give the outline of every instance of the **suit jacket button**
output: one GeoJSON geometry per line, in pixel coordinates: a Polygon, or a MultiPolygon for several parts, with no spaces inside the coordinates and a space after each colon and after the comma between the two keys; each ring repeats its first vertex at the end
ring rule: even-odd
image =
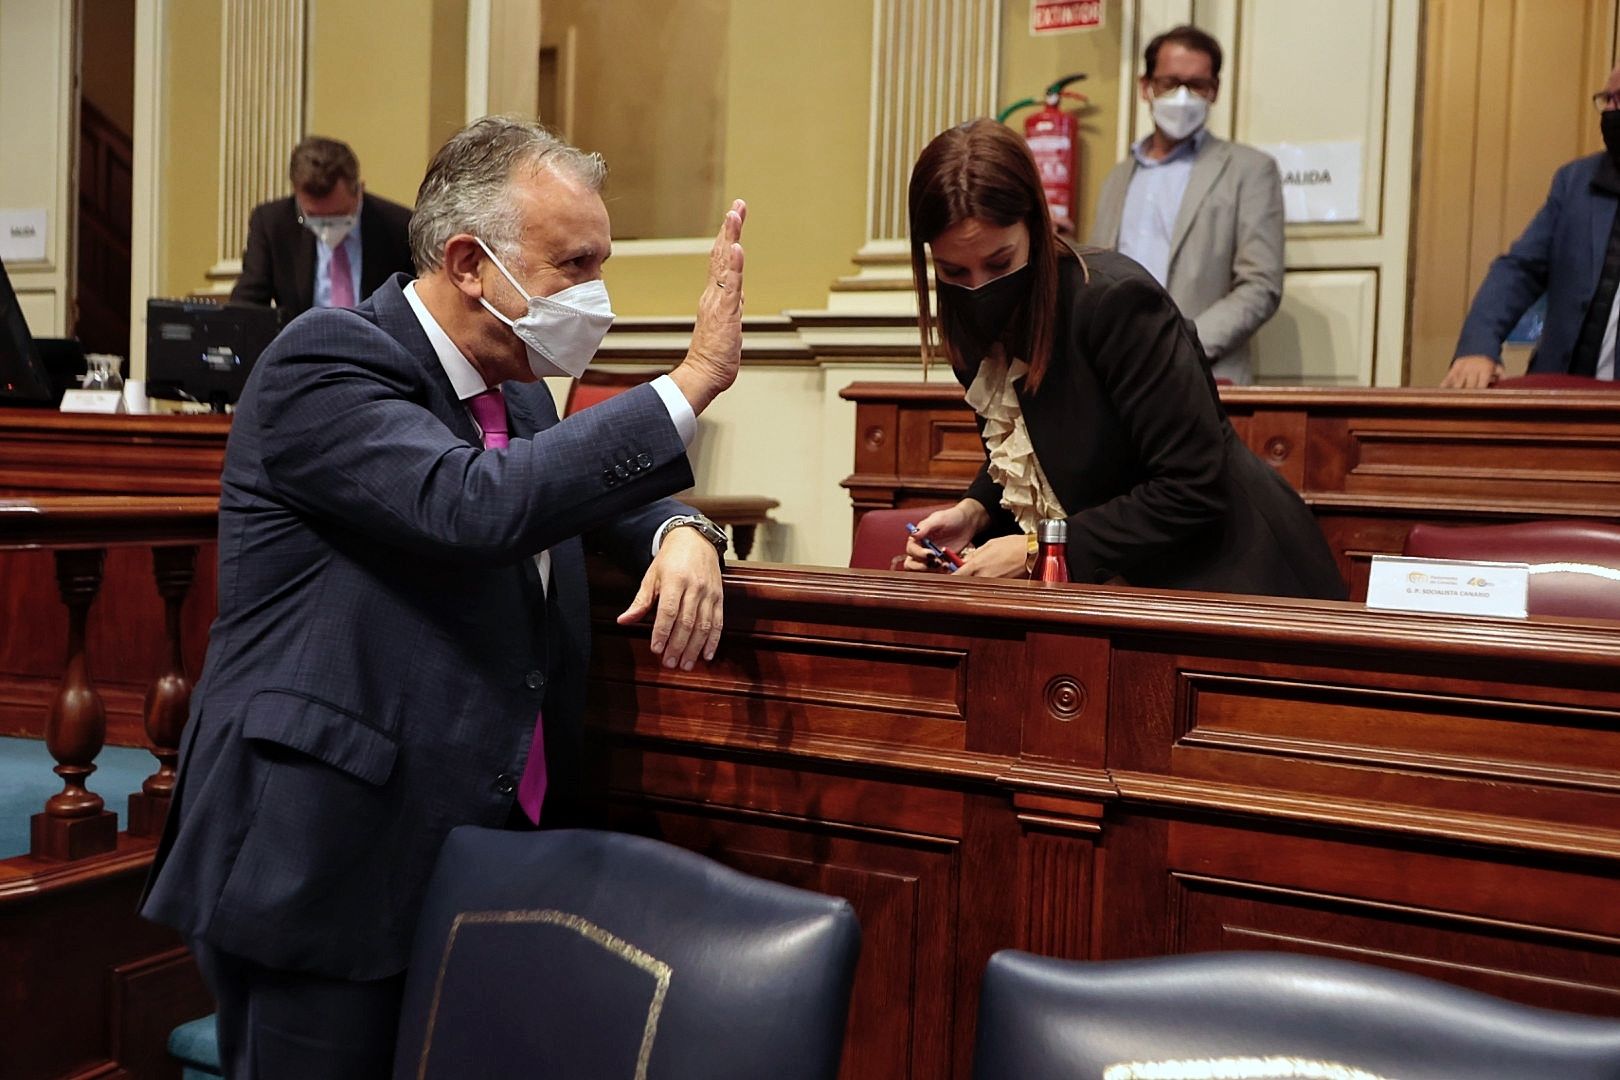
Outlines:
{"type": "Polygon", "coordinates": [[[618,483],[619,479],[612,467],[608,467],[603,470],[602,476],[605,483],[609,487],[614,486],[618,483]]]}
{"type": "Polygon", "coordinates": [[[614,466],[613,471],[619,479],[628,479],[631,475],[631,471],[627,465],[622,463],[614,466]]]}
{"type": "Polygon", "coordinates": [[[501,773],[495,779],[493,787],[496,793],[505,796],[511,795],[516,790],[516,781],[510,774],[501,773]]]}
{"type": "Polygon", "coordinates": [[[524,682],[526,687],[531,690],[537,690],[542,688],[545,684],[545,676],[540,670],[531,670],[525,676],[524,682]]]}
{"type": "Polygon", "coordinates": [[[641,452],[636,459],[636,464],[642,469],[647,469],[651,468],[653,463],[650,455],[641,452]]]}

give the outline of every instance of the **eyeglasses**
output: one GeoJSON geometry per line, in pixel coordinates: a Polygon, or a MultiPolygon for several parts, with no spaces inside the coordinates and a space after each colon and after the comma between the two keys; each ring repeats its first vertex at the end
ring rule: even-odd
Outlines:
{"type": "Polygon", "coordinates": [[[1591,99],[1594,107],[1599,113],[1620,109],[1620,91],[1599,91],[1591,99]]]}
{"type": "Polygon", "coordinates": [[[1218,86],[1217,79],[1201,77],[1186,79],[1173,76],[1157,76],[1148,81],[1154,96],[1161,96],[1171,93],[1184,86],[1193,93],[1207,99],[1213,99],[1218,86]]]}

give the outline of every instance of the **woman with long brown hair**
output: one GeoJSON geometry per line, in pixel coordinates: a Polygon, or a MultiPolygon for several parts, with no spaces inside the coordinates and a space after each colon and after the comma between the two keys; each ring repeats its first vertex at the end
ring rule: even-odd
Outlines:
{"type": "Polygon", "coordinates": [[[1033,159],[1022,139],[1001,124],[984,118],[945,131],[924,149],[911,175],[909,198],[912,259],[925,364],[943,353],[977,415],[988,461],[961,501],[924,519],[907,549],[907,569],[938,568],[920,539],[966,552],[959,575],[1023,577],[1039,519],[1066,518],[1071,580],[1255,594],[1343,598],[1345,586],[1312,515],[1289,485],[1242,444],[1224,414],[1194,331],[1154,279],[1128,258],[1106,251],[1073,252],[1055,236],[1033,159]],[[931,307],[925,248],[933,255],[938,307],[931,307]]]}

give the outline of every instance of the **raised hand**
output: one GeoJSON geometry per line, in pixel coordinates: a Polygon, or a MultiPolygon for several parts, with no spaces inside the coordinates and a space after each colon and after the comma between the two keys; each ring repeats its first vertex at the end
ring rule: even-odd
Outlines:
{"type": "Polygon", "coordinates": [[[739,370],[741,355],[744,251],[740,241],[747,212],[746,203],[741,199],[735,201],[725,217],[710,253],[708,280],[699,300],[691,345],[681,365],[671,372],[671,376],[696,413],[700,413],[720,393],[732,385],[739,370]]]}

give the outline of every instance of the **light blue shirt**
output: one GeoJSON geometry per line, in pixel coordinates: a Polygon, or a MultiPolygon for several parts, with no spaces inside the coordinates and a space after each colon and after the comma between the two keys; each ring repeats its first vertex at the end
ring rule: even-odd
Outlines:
{"type": "MultiPolygon", "coordinates": [[[[315,271],[313,302],[316,308],[333,307],[330,271],[333,249],[328,247],[317,239],[316,244],[317,265],[315,271]]],[[[341,245],[346,251],[349,259],[352,290],[355,305],[366,299],[361,293],[360,283],[361,273],[361,247],[360,224],[357,211],[356,225],[345,238],[341,245]]]]}
{"type": "Polygon", "coordinates": [[[1140,264],[1163,286],[1168,287],[1173,231],[1194,163],[1207,137],[1207,129],[1201,129],[1178,145],[1164,159],[1152,160],[1144,153],[1151,134],[1133,146],[1132,153],[1137,163],[1130,178],[1122,211],[1117,250],[1140,264]]]}

